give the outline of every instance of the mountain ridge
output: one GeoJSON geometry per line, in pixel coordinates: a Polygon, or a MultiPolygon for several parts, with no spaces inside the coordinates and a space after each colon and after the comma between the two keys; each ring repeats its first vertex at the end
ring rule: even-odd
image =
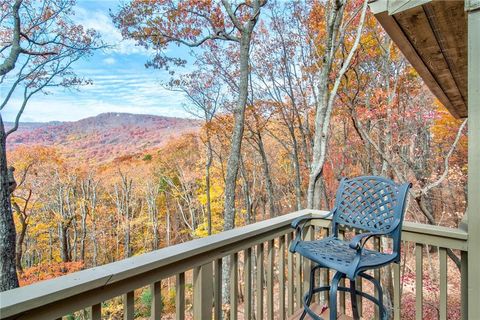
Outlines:
{"type": "MultiPolygon", "coordinates": [[[[108,161],[122,156],[140,153],[145,150],[161,147],[168,141],[183,134],[197,131],[201,125],[198,120],[183,118],[152,115],[114,112],[108,112],[75,121],[28,122],[20,124],[18,131],[9,136],[7,142],[7,149],[12,150],[20,146],[39,145],[59,147],[61,154],[67,158],[100,162],[108,161]]],[[[6,127],[12,127],[13,123],[5,123],[6,127]]]]}

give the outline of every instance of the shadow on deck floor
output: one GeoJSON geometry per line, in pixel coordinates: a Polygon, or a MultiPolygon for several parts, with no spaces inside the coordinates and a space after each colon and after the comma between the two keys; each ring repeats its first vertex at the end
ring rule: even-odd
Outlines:
{"type": "MultiPolygon", "coordinates": [[[[326,309],[323,313],[319,314],[322,310],[322,306],[317,304],[312,304],[311,309],[317,314],[325,320],[329,320],[329,309],[326,309]]],[[[301,309],[296,312],[290,317],[289,316],[288,320],[298,320],[300,317],[302,313],[303,309],[301,309]]],[[[353,320],[353,318],[346,315],[339,315],[336,320],[353,320]]],[[[306,315],[305,320],[312,320],[311,316],[306,315]]]]}

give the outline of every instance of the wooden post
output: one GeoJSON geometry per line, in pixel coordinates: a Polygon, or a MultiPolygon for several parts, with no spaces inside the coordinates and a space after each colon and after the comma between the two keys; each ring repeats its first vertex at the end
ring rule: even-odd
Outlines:
{"type": "Polygon", "coordinates": [[[252,295],[253,291],[252,284],[252,248],[249,248],[244,251],[244,266],[245,276],[244,274],[245,280],[245,294],[244,311],[245,319],[250,320],[252,317],[252,310],[253,310],[252,306],[253,302],[252,295]]]}
{"type": "MultiPolygon", "coordinates": [[[[313,266],[311,260],[304,258],[302,262],[303,262],[303,287],[302,287],[304,291],[301,292],[300,306],[304,305],[303,304],[303,296],[305,292],[309,289],[310,281],[310,273],[313,266]]],[[[314,227],[312,226],[308,226],[305,230],[305,236],[304,240],[307,241],[313,241],[314,239],[314,227]]]]}
{"type": "Polygon", "coordinates": [[[238,304],[238,253],[234,253],[230,258],[231,263],[230,272],[230,320],[237,320],[238,304]]]}
{"type": "MultiPolygon", "coordinates": [[[[374,250],[381,251],[381,241],[379,237],[375,237],[374,242],[374,250]]],[[[381,273],[380,268],[378,268],[374,270],[374,277],[377,281],[381,281],[381,273]]],[[[379,308],[375,308],[375,312],[374,317],[375,320],[379,320],[380,318],[380,313],[379,308]]],[[[379,297],[377,290],[375,290],[374,297],[378,299],[379,297]]]]}
{"type": "Polygon", "coordinates": [[[151,307],[151,319],[154,320],[160,320],[161,318],[162,307],[161,290],[161,281],[157,281],[151,285],[152,302],[151,307]]]}
{"type": "Polygon", "coordinates": [[[465,3],[468,19],[468,212],[468,270],[472,271],[468,276],[468,319],[480,319],[480,278],[480,274],[477,269],[480,264],[480,250],[477,249],[480,245],[480,134],[480,31],[480,0],[467,0],[465,3]]]}
{"type": "Polygon", "coordinates": [[[176,275],[176,294],[175,298],[176,316],[176,320],[184,320],[185,318],[185,273],[182,272],[182,273],[176,275]]]}
{"type": "Polygon", "coordinates": [[[264,245],[265,244],[261,243],[257,245],[257,258],[256,263],[257,261],[256,274],[256,319],[263,319],[264,317],[263,313],[264,307],[263,295],[264,275],[264,268],[263,264],[264,260],[264,245]]]}
{"type": "Polygon", "coordinates": [[[267,260],[267,277],[266,281],[267,285],[267,320],[273,320],[274,318],[274,275],[274,238],[268,242],[267,260]]]}
{"type": "Polygon", "coordinates": [[[461,254],[461,319],[463,320],[467,320],[468,316],[468,252],[466,251],[462,251],[461,254]]]}
{"type": "Polygon", "coordinates": [[[400,274],[400,265],[396,263],[393,263],[393,271],[394,277],[393,281],[394,287],[393,308],[394,308],[393,313],[393,319],[396,320],[400,320],[401,318],[401,298],[400,294],[401,292],[400,285],[401,287],[400,274]]]}
{"type": "Polygon", "coordinates": [[[221,258],[215,261],[215,265],[214,288],[214,319],[217,320],[221,320],[222,318],[222,311],[223,313],[222,306],[222,265],[223,263],[221,258]]]}
{"type": "Polygon", "coordinates": [[[135,309],[135,295],[133,291],[132,291],[125,293],[123,296],[123,319],[126,320],[133,320],[135,309]]]}
{"type": "Polygon", "coordinates": [[[288,233],[287,236],[287,246],[288,254],[287,252],[288,260],[288,273],[287,277],[288,281],[287,288],[287,303],[288,311],[287,315],[289,316],[293,315],[294,311],[294,268],[293,255],[288,249],[291,245],[293,237],[293,233],[288,233]]]}
{"type": "Polygon", "coordinates": [[[447,281],[447,250],[444,248],[439,248],[439,254],[440,276],[440,303],[439,310],[440,308],[439,316],[440,320],[446,320],[447,318],[447,281]]]}
{"type": "Polygon", "coordinates": [[[423,244],[415,244],[416,268],[415,272],[416,274],[416,288],[415,293],[416,303],[415,312],[416,320],[423,320],[423,244]]]}
{"type": "Polygon", "coordinates": [[[91,319],[94,320],[101,320],[101,304],[96,304],[91,307],[91,319]]]}
{"type": "Polygon", "coordinates": [[[279,315],[278,315],[280,320],[284,320],[286,316],[285,293],[285,240],[285,236],[281,236],[279,239],[279,251],[278,255],[279,263],[279,315]]]}
{"type": "Polygon", "coordinates": [[[208,263],[194,269],[193,281],[194,285],[193,292],[193,316],[194,320],[211,320],[212,318],[213,287],[213,272],[212,263],[208,263]]]}

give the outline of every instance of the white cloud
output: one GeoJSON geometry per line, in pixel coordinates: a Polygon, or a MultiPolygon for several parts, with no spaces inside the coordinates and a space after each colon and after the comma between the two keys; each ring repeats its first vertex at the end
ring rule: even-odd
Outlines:
{"type": "MultiPolygon", "coordinates": [[[[69,99],[61,99],[50,97],[30,101],[21,119],[21,122],[38,122],[59,121],[73,121],[107,112],[121,112],[130,113],[159,115],[177,117],[189,117],[190,115],[185,112],[182,107],[171,102],[169,98],[162,101],[156,100],[154,104],[140,97],[136,97],[123,104],[118,104],[98,99],[92,99],[77,101],[79,102],[73,105],[69,99]],[[147,106],[143,103],[148,102],[147,106]]],[[[15,111],[12,109],[5,110],[5,121],[14,121],[15,111]]]]}
{"type": "Polygon", "coordinates": [[[119,30],[114,25],[110,17],[106,13],[99,11],[87,10],[81,7],[77,7],[75,10],[76,22],[83,25],[86,29],[93,29],[97,31],[101,34],[102,38],[107,44],[113,46],[105,51],[109,52],[109,51],[121,54],[148,54],[148,50],[142,47],[136,45],[135,41],[128,39],[124,40],[119,30]]]}
{"type": "MultiPolygon", "coordinates": [[[[187,99],[178,92],[173,92],[162,87],[157,80],[152,77],[146,77],[144,73],[136,74],[98,75],[93,77],[94,85],[80,87],[80,91],[67,91],[59,89],[50,95],[37,94],[30,100],[22,117],[21,122],[36,121],[40,122],[60,120],[65,121],[72,121],[106,112],[122,112],[184,117],[191,116],[182,108],[187,99]]],[[[13,97],[1,114],[5,121],[13,121],[21,101],[21,97],[13,97]]]]}
{"type": "Polygon", "coordinates": [[[103,61],[104,63],[108,65],[112,65],[116,63],[116,59],[115,59],[112,57],[107,57],[109,58],[105,58],[103,61]]]}

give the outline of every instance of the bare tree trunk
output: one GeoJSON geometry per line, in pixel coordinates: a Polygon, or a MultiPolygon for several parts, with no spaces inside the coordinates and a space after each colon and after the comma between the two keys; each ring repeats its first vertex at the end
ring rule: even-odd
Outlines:
{"type": "Polygon", "coordinates": [[[63,262],[70,262],[69,250],[68,239],[68,227],[64,222],[60,222],[58,227],[59,231],[60,249],[61,258],[63,262]]]}
{"type": "Polygon", "coordinates": [[[240,171],[242,179],[242,187],[246,212],[246,223],[249,224],[252,222],[252,208],[250,192],[249,187],[249,183],[247,173],[244,165],[242,160],[242,163],[240,167],[240,171]]]}
{"type": "Polygon", "coordinates": [[[12,289],[18,287],[19,285],[16,269],[15,257],[16,253],[16,234],[11,205],[10,193],[10,184],[8,172],[6,153],[6,135],[2,117],[0,116],[0,275],[0,292],[12,289]]]}
{"type": "Polygon", "coordinates": [[[18,232],[16,242],[16,267],[19,273],[23,272],[22,262],[23,250],[23,246],[28,226],[28,222],[29,218],[26,212],[28,205],[32,193],[29,189],[29,194],[25,200],[25,204],[22,210],[18,204],[15,201],[11,200],[11,203],[18,216],[20,223],[20,232],[18,232]]]}
{"type": "Polygon", "coordinates": [[[27,229],[27,223],[22,219],[21,218],[20,225],[20,229],[21,227],[19,234],[17,235],[16,252],[16,267],[19,273],[23,273],[22,263],[23,249],[23,245],[27,229]]]}
{"type": "Polygon", "coordinates": [[[115,198],[117,211],[117,215],[123,220],[124,246],[124,258],[129,258],[132,254],[131,243],[130,239],[131,233],[131,220],[133,217],[133,209],[132,205],[133,189],[133,180],[119,172],[121,179],[120,187],[115,183],[115,198]]]}
{"type": "Polygon", "coordinates": [[[331,3],[332,10],[328,15],[326,48],[323,60],[324,62],[321,71],[318,92],[319,97],[315,117],[315,130],[313,150],[313,158],[311,164],[307,197],[308,203],[308,208],[318,209],[315,205],[315,197],[319,196],[315,193],[319,179],[322,173],[326,158],[330,121],[334,103],[341,80],[348,69],[354,54],[358,46],[365,19],[367,4],[367,0],[364,1],[360,19],[357,27],[355,40],[350,51],[335,79],[332,86],[330,82],[331,72],[334,62],[336,52],[340,45],[339,41],[343,40],[341,35],[345,32],[346,25],[342,23],[346,2],[341,0],[336,0],[331,3]]]}
{"type": "Polygon", "coordinates": [[[330,92],[329,83],[330,72],[332,68],[336,50],[338,46],[337,39],[339,33],[345,7],[345,2],[341,0],[331,2],[331,9],[327,17],[327,31],[326,48],[323,66],[321,70],[318,92],[318,99],[315,116],[315,130],[312,157],[307,195],[307,208],[320,209],[315,207],[314,201],[316,196],[315,191],[317,187],[318,180],[323,170],[323,166],[325,162],[329,126],[331,110],[334,104],[329,104],[330,96],[337,94],[330,92]]]}
{"type": "Polygon", "coordinates": [[[157,199],[160,193],[160,189],[158,185],[154,185],[151,183],[147,183],[146,190],[146,198],[147,208],[150,220],[152,224],[153,241],[152,246],[152,250],[156,250],[159,248],[160,238],[159,240],[158,221],[158,214],[157,199]]]}
{"type": "Polygon", "coordinates": [[[70,242],[71,247],[70,248],[70,256],[72,259],[72,261],[77,261],[77,252],[78,244],[77,246],[78,233],[76,220],[75,218],[72,220],[73,238],[70,242]]]}
{"type": "Polygon", "coordinates": [[[87,229],[87,221],[86,223],[87,214],[86,210],[82,210],[81,215],[81,230],[80,249],[80,257],[81,261],[85,262],[85,249],[86,245],[87,229]]]}
{"type": "Polygon", "coordinates": [[[258,130],[256,133],[257,139],[255,139],[257,143],[259,153],[261,157],[262,163],[262,169],[265,180],[265,184],[267,193],[269,209],[269,213],[271,218],[276,216],[277,212],[275,202],[274,190],[270,172],[269,165],[261,133],[258,130]]]}
{"type": "Polygon", "coordinates": [[[53,260],[53,232],[52,228],[49,228],[49,255],[48,260],[50,264],[53,260]]]}
{"type": "Polygon", "coordinates": [[[293,167],[295,174],[295,194],[296,206],[297,210],[301,210],[302,208],[302,185],[301,181],[300,164],[298,154],[298,149],[296,139],[294,140],[292,158],[293,167]]]}
{"type": "Polygon", "coordinates": [[[244,129],[245,111],[248,93],[249,65],[249,58],[251,31],[249,32],[243,32],[240,44],[240,70],[239,95],[237,104],[233,112],[234,118],[234,124],[229,157],[227,163],[227,170],[225,184],[224,224],[224,230],[229,230],[233,228],[235,224],[235,193],[237,176],[241,154],[241,147],[244,129]]]}
{"type": "MultiPolygon", "coordinates": [[[[213,158],[213,154],[209,128],[207,128],[207,148],[206,157],[207,155],[205,170],[206,193],[207,219],[207,227],[208,235],[212,235],[212,222],[211,199],[211,188],[210,169],[212,164],[213,158]]],[[[207,125],[208,127],[208,122],[207,125]]]]}
{"type": "MultiPolygon", "coordinates": [[[[254,25],[242,32],[240,44],[240,69],[239,92],[238,100],[233,112],[234,118],[234,124],[229,157],[227,163],[227,170],[225,184],[224,219],[224,231],[233,229],[235,225],[235,196],[237,177],[241,153],[241,147],[244,129],[245,111],[248,96],[249,64],[249,54],[251,37],[254,25]]],[[[230,260],[227,256],[224,260],[222,275],[223,282],[222,287],[222,293],[223,301],[228,303],[229,299],[230,284],[230,260]]]]}

